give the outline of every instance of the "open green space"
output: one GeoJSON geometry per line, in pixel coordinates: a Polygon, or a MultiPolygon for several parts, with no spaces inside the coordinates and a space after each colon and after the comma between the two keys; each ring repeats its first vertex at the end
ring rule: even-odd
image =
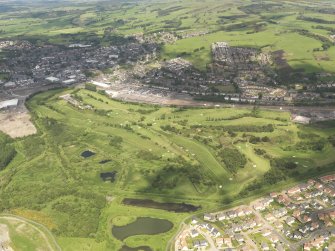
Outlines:
{"type": "Polygon", "coordinates": [[[26,102],[38,131],[37,135],[11,140],[4,136],[3,140],[9,149],[15,149],[15,155],[8,159],[0,174],[0,206],[2,210],[31,219],[42,224],[51,230],[63,250],[119,250],[124,244],[130,247],[149,246],[155,250],[162,250],[178,229],[181,222],[193,213],[177,213],[157,209],[126,205],[121,202],[125,198],[150,199],[159,202],[189,203],[209,210],[244,202],[261,194],[290,185],[313,176],[334,171],[334,146],[335,128],[330,124],[298,125],[291,122],[289,113],[252,108],[192,108],[164,107],[115,101],[100,93],[83,89],[48,90],[35,96],[26,102]],[[155,235],[138,235],[119,240],[112,236],[112,226],[125,226],[140,217],[148,217],[171,221],[173,225],[172,230],[155,235]],[[70,104],[59,96],[67,94],[92,108],[83,110],[70,104]],[[102,181],[101,174],[116,174],[113,180],[102,181]],[[81,156],[84,151],[90,151],[91,155],[81,156]]]}

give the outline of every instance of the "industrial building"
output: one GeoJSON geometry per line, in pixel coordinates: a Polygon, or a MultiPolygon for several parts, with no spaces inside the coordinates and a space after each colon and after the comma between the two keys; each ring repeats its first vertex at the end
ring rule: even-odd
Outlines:
{"type": "Polygon", "coordinates": [[[5,109],[16,107],[17,107],[19,100],[17,99],[12,99],[10,100],[0,101],[0,110],[5,109]]]}

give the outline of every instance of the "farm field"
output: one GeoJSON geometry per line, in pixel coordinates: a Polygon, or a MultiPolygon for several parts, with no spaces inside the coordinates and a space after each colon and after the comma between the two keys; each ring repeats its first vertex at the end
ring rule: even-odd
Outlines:
{"type": "Polygon", "coordinates": [[[191,215],[191,211],[176,212],[123,204],[124,198],[149,199],[162,203],[171,202],[200,206],[199,212],[238,204],[274,190],[283,188],[310,177],[334,171],[335,167],[334,144],[335,131],[332,124],[298,125],[291,122],[289,113],[266,110],[258,108],[196,108],[166,107],[129,103],[112,100],[102,93],[81,89],[58,89],[35,95],[27,103],[38,134],[12,140],[0,139],[16,149],[16,156],[3,166],[0,175],[0,210],[28,218],[44,225],[53,233],[62,250],[118,250],[125,245],[132,247],[147,246],[154,250],[163,250],[177,231],[181,222],[191,215]],[[112,235],[112,226],[123,226],[133,222],[140,217],[149,217],[170,221],[173,226],[168,231],[151,235],[135,235],[120,241],[112,235]],[[61,97],[68,94],[82,105],[74,106],[61,97]]]}

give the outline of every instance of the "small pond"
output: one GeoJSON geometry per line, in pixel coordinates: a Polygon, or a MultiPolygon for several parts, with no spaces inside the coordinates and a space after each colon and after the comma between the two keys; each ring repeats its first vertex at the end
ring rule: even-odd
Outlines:
{"type": "Polygon", "coordinates": [[[81,153],[81,155],[82,157],[87,158],[92,156],[96,154],[95,153],[89,150],[87,150],[81,153]]]}
{"type": "Polygon", "coordinates": [[[125,245],[126,246],[124,246],[118,251],[154,251],[148,246],[141,246],[133,248],[129,247],[125,245]]]}
{"type": "Polygon", "coordinates": [[[110,171],[112,172],[108,172],[100,173],[100,177],[103,181],[107,181],[114,182],[116,177],[117,171],[110,171]]]}
{"type": "Polygon", "coordinates": [[[173,225],[173,223],[167,220],[147,217],[139,217],[133,222],[124,226],[113,226],[112,231],[113,236],[120,240],[123,240],[131,236],[138,235],[153,235],[167,232],[172,229],[173,225]]]}
{"type": "Polygon", "coordinates": [[[98,163],[101,164],[105,164],[112,161],[113,160],[107,159],[106,160],[102,160],[98,163]]]}

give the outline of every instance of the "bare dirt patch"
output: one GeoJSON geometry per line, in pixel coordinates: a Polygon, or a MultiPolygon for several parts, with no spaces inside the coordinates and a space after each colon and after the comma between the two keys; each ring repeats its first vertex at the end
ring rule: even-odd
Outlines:
{"type": "Polygon", "coordinates": [[[17,110],[13,111],[4,111],[0,112],[0,131],[1,131],[9,135],[10,137],[15,138],[22,137],[30,135],[35,134],[37,131],[34,125],[31,121],[31,117],[27,110],[17,110]]]}
{"type": "Polygon", "coordinates": [[[0,224],[0,250],[9,251],[13,251],[9,244],[10,244],[10,239],[8,226],[4,224],[0,224]]]}

